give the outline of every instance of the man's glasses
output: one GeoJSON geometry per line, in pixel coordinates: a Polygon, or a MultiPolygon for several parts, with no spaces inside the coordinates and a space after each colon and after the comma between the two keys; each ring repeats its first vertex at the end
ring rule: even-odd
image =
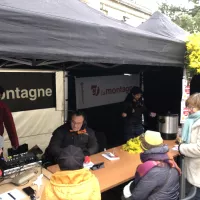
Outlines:
{"type": "Polygon", "coordinates": [[[71,121],[73,125],[80,125],[80,127],[83,123],[84,122],[79,122],[71,121]]]}

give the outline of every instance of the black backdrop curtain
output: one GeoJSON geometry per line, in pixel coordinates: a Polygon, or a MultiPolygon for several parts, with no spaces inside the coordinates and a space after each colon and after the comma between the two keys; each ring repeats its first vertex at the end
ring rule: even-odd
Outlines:
{"type": "MultiPolygon", "coordinates": [[[[154,71],[148,71],[144,72],[144,97],[145,103],[148,109],[158,114],[163,114],[168,112],[180,114],[180,105],[182,93],[182,82],[183,68],[160,68],[160,70],[154,71]]],[[[95,130],[104,132],[108,140],[110,146],[118,145],[123,143],[123,120],[121,117],[121,113],[122,103],[117,103],[119,104],[114,104],[85,109],[84,110],[87,116],[88,125],[95,130]]],[[[72,76],[69,80],[69,110],[76,110],[75,101],[75,88],[74,79],[72,76]]],[[[147,116],[146,120],[148,127],[146,128],[153,130],[157,130],[157,119],[155,118],[153,119],[147,116]]]]}

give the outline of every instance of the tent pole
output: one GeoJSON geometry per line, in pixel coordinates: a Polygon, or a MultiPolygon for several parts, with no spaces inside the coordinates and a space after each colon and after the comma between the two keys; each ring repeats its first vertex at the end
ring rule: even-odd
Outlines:
{"type": "Polygon", "coordinates": [[[42,66],[56,64],[63,63],[66,61],[62,60],[63,61],[43,61],[35,65],[38,66],[42,66]]]}
{"type": "MultiPolygon", "coordinates": [[[[184,173],[185,171],[184,161],[184,157],[180,156],[180,166],[182,173],[180,179],[180,199],[181,199],[185,198],[186,192],[186,178],[184,173]]],[[[187,80],[187,72],[185,67],[183,71],[183,75],[182,79],[185,80],[183,79],[187,80]]],[[[183,85],[183,80],[182,83],[183,85]]],[[[183,91],[182,92],[183,94],[183,91]]]]}
{"type": "Polygon", "coordinates": [[[21,60],[13,58],[3,57],[4,56],[0,57],[0,59],[13,62],[25,65],[32,66],[32,61],[26,60],[21,60]]]}
{"type": "Polygon", "coordinates": [[[67,122],[68,110],[68,72],[66,71],[64,71],[64,122],[67,122]]]}
{"type": "Polygon", "coordinates": [[[185,166],[183,165],[185,165],[184,161],[184,157],[181,156],[180,159],[180,166],[182,173],[180,179],[180,199],[181,199],[185,198],[186,192],[186,180],[184,172],[185,170],[185,166]]]}
{"type": "MultiPolygon", "coordinates": [[[[143,72],[140,72],[140,78],[139,83],[140,87],[144,93],[144,76],[143,72]]],[[[142,113],[142,124],[145,125],[144,113],[143,115],[142,113]]]]}
{"type": "Polygon", "coordinates": [[[140,87],[142,90],[143,92],[144,90],[144,73],[142,72],[140,72],[140,87]]]}
{"type": "Polygon", "coordinates": [[[8,64],[8,61],[5,62],[0,65],[0,68],[2,68],[8,64]]]}

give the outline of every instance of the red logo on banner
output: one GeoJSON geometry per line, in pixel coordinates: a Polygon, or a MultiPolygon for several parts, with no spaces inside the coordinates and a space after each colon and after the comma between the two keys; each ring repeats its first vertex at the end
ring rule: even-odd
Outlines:
{"type": "Polygon", "coordinates": [[[100,87],[96,85],[91,85],[92,95],[94,96],[98,96],[100,94],[101,96],[106,95],[114,94],[123,93],[129,93],[132,88],[132,86],[122,86],[111,88],[101,89],[100,91],[100,87]]]}
{"type": "Polygon", "coordinates": [[[100,92],[100,88],[96,85],[92,85],[91,87],[92,93],[94,96],[98,96],[100,92]]]}
{"type": "Polygon", "coordinates": [[[186,86],[185,89],[186,94],[190,94],[190,86],[186,86]]]}
{"type": "Polygon", "coordinates": [[[183,114],[186,116],[190,115],[189,114],[189,112],[188,108],[184,108],[183,110],[183,114]]]}

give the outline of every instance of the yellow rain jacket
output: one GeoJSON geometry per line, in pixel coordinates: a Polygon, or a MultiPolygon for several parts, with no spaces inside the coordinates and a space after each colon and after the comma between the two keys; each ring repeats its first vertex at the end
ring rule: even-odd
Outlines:
{"type": "Polygon", "coordinates": [[[93,174],[87,169],[79,169],[81,170],[65,171],[60,171],[53,174],[51,178],[49,183],[46,185],[42,194],[41,200],[100,200],[101,198],[101,194],[98,180],[97,179],[94,174],[93,174]]]}

